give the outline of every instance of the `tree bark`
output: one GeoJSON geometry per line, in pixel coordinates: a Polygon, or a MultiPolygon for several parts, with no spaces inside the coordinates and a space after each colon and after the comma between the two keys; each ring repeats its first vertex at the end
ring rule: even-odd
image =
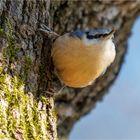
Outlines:
{"type": "Polygon", "coordinates": [[[53,140],[57,139],[57,131],[60,139],[65,139],[67,138],[72,127],[78,119],[89,112],[95,105],[97,101],[101,100],[104,95],[117,77],[123,62],[127,49],[127,40],[131,32],[131,28],[139,13],[140,7],[140,1],[94,1],[90,0],[86,1],[45,0],[37,1],[39,0],[28,0],[30,1],[22,0],[1,0],[0,3],[0,139],[12,138],[20,140],[23,139],[29,139],[42,140],[46,139],[53,140]],[[42,23],[54,29],[57,33],[61,34],[79,28],[83,29],[89,27],[89,28],[100,27],[114,27],[117,29],[114,40],[116,45],[117,55],[115,61],[108,69],[105,75],[97,79],[97,81],[91,86],[81,89],[65,88],[59,96],[58,94],[55,98],[47,94],[48,89],[60,89],[61,85],[54,73],[53,66],[50,55],[52,40],[39,33],[38,29],[42,23]],[[56,124],[58,127],[58,132],[56,129],[56,124]]]}
{"type": "Polygon", "coordinates": [[[8,1],[2,0],[0,4],[0,23],[1,27],[0,32],[0,40],[1,44],[0,48],[1,54],[0,63],[1,67],[0,72],[0,115],[1,113],[0,122],[0,139],[16,139],[21,140],[25,139],[46,140],[53,140],[57,139],[56,122],[56,114],[54,108],[54,100],[52,96],[47,96],[45,92],[50,88],[50,62],[50,40],[44,42],[44,38],[38,33],[39,24],[42,23],[49,25],[49,13],[50,1],[37,1],[15,0],[8,1]]]}

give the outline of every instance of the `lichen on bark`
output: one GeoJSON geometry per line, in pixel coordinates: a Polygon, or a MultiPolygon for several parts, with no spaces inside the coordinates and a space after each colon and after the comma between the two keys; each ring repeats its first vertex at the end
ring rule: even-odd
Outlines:
{"type": "MultiPolygon", "coordinates": [[[[28,46],[30,45],[30,41],[26,44],[23,39],[21,40],[19,33],[15,29],[14,23],[12,21],[13,17],[9,18],[6,14],[2,14],[2,21],[0,31],[0,139],[16,139],[20,140],[22,139],[29,140],[27,139],[42,140],[47,139],[49,140],[57,138],[56,127],[56,116],[54,108],[54,102],[53,98],[40,93],[40,96],[36,96],[37,88],[34,88],[34,83],[29,83],[31,82],[30,78],[33,70],[33,65],[35,69],[34,59],[32,55],[31,51],[32,50],[28,51],[28,46]],[[24,50],[26,46],[26,51],[24,50]]],[[[12,2],[8,0],[7,4],[10,3],[12,8],[12,2]]],[[[38,70],[40,66],[38,63],[38,70]]],[[[21,27],[23,31],[23,26],[21,26],[21,27]]]]}

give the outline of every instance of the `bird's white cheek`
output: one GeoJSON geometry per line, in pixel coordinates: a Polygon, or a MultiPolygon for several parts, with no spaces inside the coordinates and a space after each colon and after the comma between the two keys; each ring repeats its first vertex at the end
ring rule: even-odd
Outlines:
{"type": "Polygon", "coordinates": [[[110,62],[108,63],[112,63],[114,61],[116,54],[115,46],[113,42],[111,41],[113,40],[109,40],[106,44],[105,49],[106,54],[105,52],[106,56],[106,59],[110,62]]]}
{"type": "Polygon", "coordinates": [[[114,60],[116,55],[115,45],[112,43],[113,44],[112,47],[110,54],[110,56],[112,60],[111,64],[114,60]]]}

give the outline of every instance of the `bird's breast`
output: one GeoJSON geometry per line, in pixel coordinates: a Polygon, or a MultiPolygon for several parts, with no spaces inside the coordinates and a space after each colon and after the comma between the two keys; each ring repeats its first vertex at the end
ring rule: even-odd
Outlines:
{"type": "Polygon", "coordinates": [[[54,43],[52,50],[52,56],[53,62],[57,72],[58,76],[67,86],[74,87],[84,87],[88,85],[98,77],[104,70],[106,66],[103,56],[99,53],[99,49],[98,49],[95,47],[86,47],[81,43],[79,39],[72,40],[74,39],[73,38],[69,38],[66,36],[62,37],[59,37],[54,43]]]}

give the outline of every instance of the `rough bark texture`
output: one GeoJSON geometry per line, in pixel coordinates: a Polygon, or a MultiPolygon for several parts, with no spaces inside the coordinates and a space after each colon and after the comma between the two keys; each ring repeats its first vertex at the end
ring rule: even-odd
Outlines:
{"type": "Polygon", "coordinates": [[[49,19],[49,15],[50,1],[38,1],[12,0],[2,0],[0,3],[0,44],[0,56],[1,54],[0,63],[0,103],[0,139],[11,138],[20,140],[24,139],[47,140],[45,139],[53,140],[57,139],[56,122],[56,114],[54,110],[54,101],[53,97],[46,96],[45,92],[50,88],[50,63],[50,40],[44,42],[44,39],[37,31],[40,23],[44,23],[48,25],[49,19]]]}
{"type": "Polygon", "coordinates": [[[58,134],[61,139],[66,138],[75,122],[82,116],[86,114],[94,107],[96,102],[102,98],[116,78],[121,67],[127,48],[127,40],[130,34],[132,25],[139,13],[140,7],[140,1],[106,1],[108,0],[100,1],[75,1],[71,0],[67,1],[63,0],[28,0],[30,1],[22,0],[1,0],[0,3],[0,115],[0,139],[8,138],[21,139],[44,139],[57,139],[56,124],[56,112],[58,115],[58,134]],[[115,35],[115,39],[117,54],[115,61],[107,71],[105,75],[97,80],[93,85],[82,89],[65,88],[62,93],[55,98],[55,103],[56,111],[54,110],[54,98],[50,96],[47,96],[46,91],[52,88],[57,89],[61,89],[60,82],[54,74],[50,56],[51,40],[37,32],[40,24],[43,23],[52,28],[59,34],[79,28],[108,27],[115,27],[117,31],[115,35]]]}

